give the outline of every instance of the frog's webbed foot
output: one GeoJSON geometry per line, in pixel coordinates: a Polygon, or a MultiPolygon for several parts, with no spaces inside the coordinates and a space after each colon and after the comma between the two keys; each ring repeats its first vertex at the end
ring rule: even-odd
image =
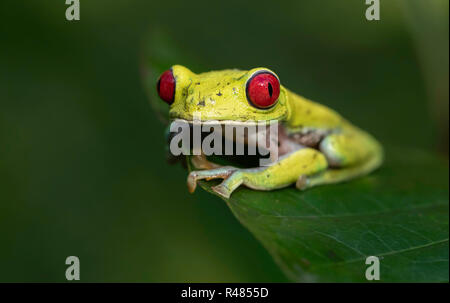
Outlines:
{"type": "MultiPolygon", "coordinates": [[[[191,171],[188,176],[187,180],[187,184],[189,192],[192,193],[195,191],[197,185],[197,181],[204,179],[208,181],[214,179],[218,179],[218,178],[227,180],[231,176],[239,170],[235,167],[227,166],[217,168],[197,171],[191,171]]],[[[214,191],[223,196],[228,197],[225,190],[221,190],[220,185],[211,188],[214,190],[214,191]]]]}
{"type": "Polygon", "coordinates": [[[219,185],[212,187],[213,191],[222,196],[227,198],[232,194],[230,193],[242,183],[242,181],[236,182],[238,176],[242,175],[238,174],[238,168],[230,166],[221,166],[215,163],[211,162],[207,160],[205,155],[201,155],[191,157],[191,162],[196,169],[201,169],[190,172],[187,179],[187,184],[189,192],[192,193],[195,191],[197,185],[197,181],[204,179],[208,181],[214,179],[223,179],[226,180],[219,185]],[[228,184],[235,184],[232,188],[228,184]],[[224,182],[229,179],[231,179],[227,182],[224,182]]]}

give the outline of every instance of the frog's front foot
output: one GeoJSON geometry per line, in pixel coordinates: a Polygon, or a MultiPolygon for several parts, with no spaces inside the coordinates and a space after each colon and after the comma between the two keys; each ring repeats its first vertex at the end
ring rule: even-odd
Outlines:
{"type": "Polygon", "coordinates": [[[221,196],[225,198],[229,198],[233,191],[237,188],[242,184],[243,184],[245,179],[244,177],[244,173],[239,170],[235,170],[237,171],[232,172],[223,182],[216,186],[212,187],[212,190],[221,196]]]}
{"type": "MultiPolygon", "coordinates": [[[[227,180],[231,176],[239,170],[234,167],[228,166],[224,166],[218,168],[205,170],[195,171],[190,172],[187,179],[187,184],[189,192],[192,193],[195,191],[197,185],[197,181],[202,179],[209,180],[216,179],[218,178],[227,180]]],[[[226,189],[219,188],[222,184],[211,188],[215,191],[215,192],[225,197],[229,197],[232,192],[227,193],[226,189]]]]}

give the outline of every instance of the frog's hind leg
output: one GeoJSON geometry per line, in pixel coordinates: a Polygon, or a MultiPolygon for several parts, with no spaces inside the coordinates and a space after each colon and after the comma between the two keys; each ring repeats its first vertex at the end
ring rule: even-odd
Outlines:
{"type": "Polygon", "coordinates": [[[379,167],[383,160],[383,153],[382,148],[377,141],[368,134],[359,130],[334,134],[328,136],[320,143],[319,148],[326,157],[330,168],[320,173],[308,177],[303,175],[299,177],[296,183],[296,187],[301,190],[323,184],[330,184],[337,183],[349,180],[368,174],[379,167]]]}
{"type": "Polygon", "coordinates": [[[380,166],[382,160],[378,157],[374,156],[358,165],[356,165],[340,168],[331,168],[321,173],[308,177],[304,175],[299,177],[296,183],[296,187],[301,190],[324,184],[331,184],[338,183],[350,180],[358,177],[363,176],[368,174],[380,166]]]}

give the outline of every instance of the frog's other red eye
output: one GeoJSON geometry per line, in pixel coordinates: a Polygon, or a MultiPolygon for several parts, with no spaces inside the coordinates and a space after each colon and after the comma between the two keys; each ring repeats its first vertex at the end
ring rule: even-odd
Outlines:
{"type": "Polygon", "coordinates": [[[280,91],[280,84],[278,78],[270,72],[264,72],[266,71],[257,73],[250,78],[247,82],[246,91],[248,101],[249,100],[250,104],[258,108],[265,109],[272,107],[278,99],[280,91]]]}
{"type": "Polygon", "coordinates": [[[170,105],[171,104],[172,104],[174,100],[175,90],[175,79],[173,75],[172,70],[168,70],[161,74],[161,75],[157,83],[157,90],[160,97],[163,100],[170,105]]]}

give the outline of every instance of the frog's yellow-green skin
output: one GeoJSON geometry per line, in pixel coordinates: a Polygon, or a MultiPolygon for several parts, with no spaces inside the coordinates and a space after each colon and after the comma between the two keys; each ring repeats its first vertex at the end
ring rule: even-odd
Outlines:
{"type": "Polygon", "coordinates": [[[370,135],[354,126],[334,111],[322,105],[301,97],[280,85],[280,92],[276,105],[268,109],[260,109],[250,105],[246,96],[246,82],[254,73],[263,70],[274,72],[266,68],[255,68],[248,71],[236,70],[215,71],[197,74],[182,66],[176,65],[171,68],[176,81],[174,103],[170,106],[169,115],[170,119],[181,119],[192,121],[195,114],[201,113],[201,121],[217,120],[224,124],[236,121],[248,122],[277,120],[282,123],[289,139],[314,133],[321,138],[314,147],[303,146],[284,155],[276,162],[270,166],[245,169],[226,166],[219,166],[206,160],[203,156],[194,157],[192,161],[197,169],[191,172],[188,177],[188,188],[192,193],[195,189],[197,180],[220,178],[225,180],[212,189],[222,196],[229,197],[234,190],[241,185],[258,190],[270,190],[284,187],[294,184],[301,190],[317,185],[341,182],[367,174],[379,167],[383,160],[383,151],[381,145],[370,135]]]}

